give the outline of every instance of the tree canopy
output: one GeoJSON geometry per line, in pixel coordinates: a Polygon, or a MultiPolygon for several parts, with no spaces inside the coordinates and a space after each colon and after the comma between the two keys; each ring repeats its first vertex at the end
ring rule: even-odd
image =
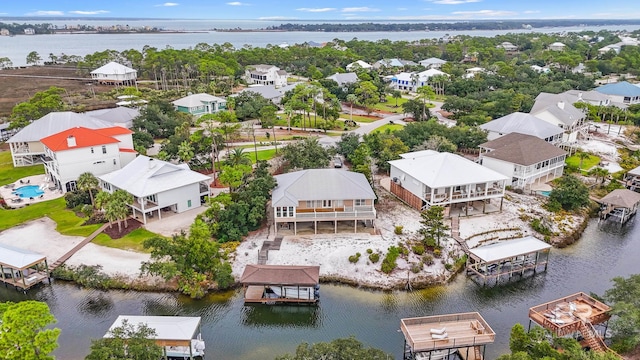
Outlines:
{"type": "Polygon", "coordinates": [[[549,195],[548,204],[549,208],[553,210],[558,208],[558,206],[565,210],[570,211],[576,210],[589,204],[589,191],[584,183],[574,176],[570,175],[564,175],[564,176],[556,180],[556,186],[549,195]]]}
{"type": "Polygon", "coordinates": [[[43,302],[28,300],[16,303],[6,302],[0,304],[0,359],[7,360],[52,360],[55,358],[50,354],[59,346],[57,341],[61,331],[59,328],[50,328],[56,321],[47,304],[43,302]]]}
{"type": "Polygon", "coordinates": [[[313,344],[305,343],[300,344],[297,348],[295,354],[289,354],[277,357],[276,360],[296,360],[319,359],[344,360],[360,359],[375,360],[385,360],[394,358],[393,355],[388,354],[381,350],[370,347],[366,347],[359,341],[352,336],[347,338],[342,338],[336,339],[330,342],[321,342],[313,344]]]}
{"type": "Polygon", "coordinates": [[[115,328],[109,331],[109,337],[93,340],[92,341],[89,354],[85,358],[85,360],[156,360],[161,358],[163,354],[161,347],[156,344],[153,338],[156,334],[155,330],[149,327],[145,324],[131,324],[125,319],[121,326],[115,328]]]}

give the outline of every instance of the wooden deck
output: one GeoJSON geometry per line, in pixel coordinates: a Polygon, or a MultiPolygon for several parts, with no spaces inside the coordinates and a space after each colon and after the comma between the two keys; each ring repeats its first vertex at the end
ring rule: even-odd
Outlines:
{"type": "Polygon", "coordinates": [[[413,353],[440,350],[481,346],[488,344],[493,343],[495,339],[495,333],[482,317],[477,313],[466,313],[424,317],[401,319],[401,329],[410,348],[413,353]],[[433,332],[440,331],[444,329],[446,337],[441,338],[433,332]]]}
{"type": "Polygon", "coordinates": [[[32,287],[44,281],[49,279],[48,272],[39,271],[37,272],[33,272],[28,275],[14,278],[10,278],[6,277],[0,278],[0,281],[7,285],[11,285],[15,287],[23,290],[27,290],[32,287]]]}
{"type": "Polygon", "coordinates": [[[556,334],[558,336],[562,336],[580,331],[581,322],[586,321],[595,325],[605,322],[610,318],[610,306],[598,301],[584,293],[580,292],[569,296],[530,308],[529,313],[529,317],[532,321],[556,334]]]}
{"type": "Polygon", "coordinates": [[[73,255],[83,247],[90,242],[101,233],[103,232],[105,228],[110,225],[107,223],[101,226],[100,228],[95,231],[82,241],[75,246],[70,250],[49,266],[49,272],[54,270],[61,265],[73,255]]]}

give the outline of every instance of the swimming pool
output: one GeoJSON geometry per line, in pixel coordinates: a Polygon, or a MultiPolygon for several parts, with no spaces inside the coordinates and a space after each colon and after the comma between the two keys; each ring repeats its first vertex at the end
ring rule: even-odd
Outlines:
{"type": "Polygon", "coordinates": [[[44,192],[38,185],[27,185],[18,188],[14,190],[14,193],[22,198],[28,198],[37,197],[45,193],[44,192]]]}
{"type": "Polygon", "coordinates": [[[539,193],[543,196],[548,197],[550,195],[551,191],[539,191],[539,193]]]}

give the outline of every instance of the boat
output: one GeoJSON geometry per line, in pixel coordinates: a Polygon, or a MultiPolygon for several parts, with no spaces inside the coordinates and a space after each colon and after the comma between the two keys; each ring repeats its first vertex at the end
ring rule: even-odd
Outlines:
{"type": "Polygon", "coordinates": [[[283,298],[296,299],[311,300],[319,298],[319,284],[314,287],[308,287],[286,286],[273,286],[269,287],[269,291],[267,293],[271,292],[276,295],[277,298],[283,298]]]}

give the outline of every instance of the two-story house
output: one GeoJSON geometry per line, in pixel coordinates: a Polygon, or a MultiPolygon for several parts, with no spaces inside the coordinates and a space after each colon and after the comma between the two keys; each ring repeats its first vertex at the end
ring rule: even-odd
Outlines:
{"type": "Polygon", "coordinates": [[[433,57],[419,61],[419,64],[427,69],[439,69],[448,61],[444,60],[438,58],[433,57]]]}
{"type": "Polygon", "coordinates": [[[439,70],[433,68],[420,72],[402,72],[391,77],[391,85],[395,90],[408,91],[415,92],[420,87],[428,85],[431,78],[435,76],[443,75],[448,77],[449,75],[439,70]]]}
{"type": "Polygon", "coordinates": [[[613,83],[602,85],[595,89],[595,91],[608,96],[613,104],[623,107],[634,104],[640,103],[640,87],[634,85],[626,81],[613,83]]]}
{"type": "Polygon", "coordinates": [[[506,176],[511,179],[510,186],[526,190],[530,190],[534,183],[544,183],[562,176],[567,152],[535,136],[513,132],[512,133],[484,143],[480,145],[481,152],[480,159],[482,165],[506,176]]]}
{"type": "Polygon", "coordinates": [[[276,228],[293,228],[293,233],[297,234],[300,225],[311,224],[316,234],[319,222],[332,222],[334,227],[334,232],[338,231],[338,222],[351,222],[356,233],[358,221],[372,226],[376,216],[374,205],[376,196],[366,178],[363,174],[336,169],[309,169],[275,176],[277,186],[272,193],[272,205],[274,213],[274,224],[276,228]]]}
{"type": "Polygon", "coordinates": [[[72,128],[41,139],[44,149],[44,164],[46,173],[59,189],[65,192],[76,190],[76,181],[82,173],[89,172],[96,176],[108,173],[118,169],[132,161],[135,157],[136,153],[133,149],[132,131],[122,127],[117,126],[108,128],[92,129],[81,127],[72,128]]]}
{"type": "Polygon", "coordinates": [[[136,83],[137,75],[137,70],[133,69],[121,64],[114,62],[110,62],[90,72],[92,79],[99,83],[106,84],[122,84],[131,85],[136,83]]]}
{"type": "Polygon", "coordinates": [[[259,65],[251,65],[246,67],[245,74],[245,78],[248,84],[267,85],[272,85],[276,87],[287,86],[287,72],[273,65],[257,64],[259,65]]]}
{"type": "Polygon", "coordinates": [[[210,195],[210,189],[211,177],[190,170],[187,164],[178,165],[141,155],[119,170],[98,176],[103,190],[110,192],[120,189],[129,193],[134,197],[134,201],[130,204],[134,217],[141,216],[143,223],[147,223],[148,218],[156,216],[161,220],[163,211],[179,213],[200,207],[205,197],[210,195]]]}
{"type": "Polygon", "coordinates": [[[541,92],[536,98],[530,113],[536,117],[548,122],[553,125],[559,127],[564,130],[563,138],[563,142],[575,142],[579,135],[587,137],[588,126],[587,119],[585,112],[577,108],[573,104],[573,98],[563,94],[553,94],[541,92]]]}
{"type": "Polygon", "coordinates": [[[83,114],[71,112],[52,112],[39,119],[32,122],[19,131],[8,140],[11,152],[14,167],[28,166],[43,163],[42,158],[44,154],[44,146],[40,140],[48,136],[76,127],[83,127],[92,129],[107,128],[115,126],[112,123],[83,114]]]}
{"type": "Polygon", "coordinates": [[[480,129],[487,131],[487,140],[494,140],[498,138],[514,132],[530,135],[537,137],[552,144],[556,144],[561,142],[563,137],[564,131],[560,127],[555,126],[528,113],[515,112],[486,123],[479,126],[480,129]]]}
{"type": "Polygon", "coordinates": [[[226,103],[226,99],[204,93],[197,94],[193,94],[179,99],[172,102],[176,110],[180,112],[184,112],[196,116],[207,114],[211,114],[228,109],[227,108],[226,103]]]}
{"type": "Polygon", "coordinates": [[[445,208],[445,216],[450,216],[455,213],[464,215],[497,211],[501,211],[504,193],[508,178],[497,172],[458,155],[450,153],[442,153],[431,150],[424,150],[400,155],[402,159],[390,161],[391,192],[417,210],[422,211],[432,206],[437,205],[445,208]]]}

